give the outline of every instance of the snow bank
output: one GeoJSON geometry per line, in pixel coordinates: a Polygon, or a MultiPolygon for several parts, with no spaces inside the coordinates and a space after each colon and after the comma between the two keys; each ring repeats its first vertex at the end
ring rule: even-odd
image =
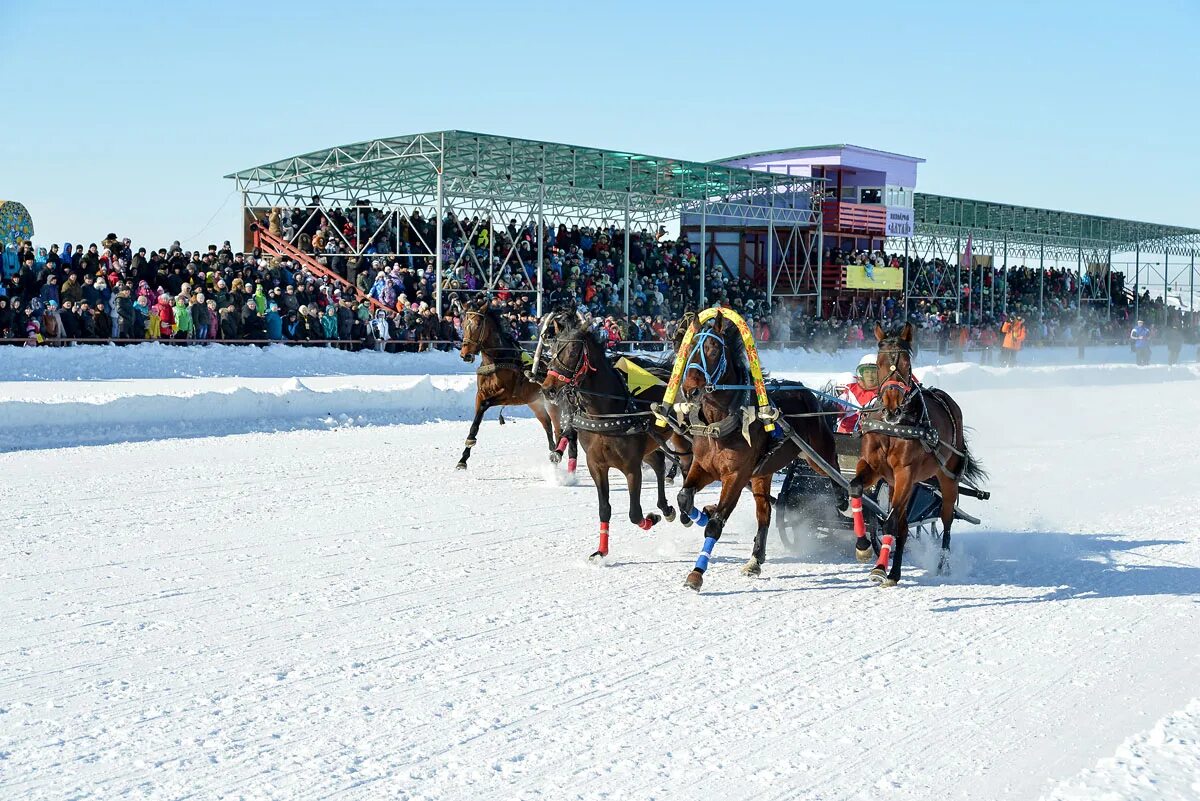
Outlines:
{"type": "Polygon", "coordinates": [[[1062,784],[1045,797],[1046,801],[1120,801],[1151,798],[1167,801],[1192,801],[1200,796],[1200,699],[1195,699],[1184,709],[1161,720],[1150,730],[1130,738],[1118,748],[1114,756],[1101,760],[1095,768],[1083,771],[1075,778],[1062,784]]]}
{"type": "Polygon", "coordinates": [[[467,419],[473,414],[474,388],[471,377],[420,377],[364,377],[353,379],[191,379],[72,383],[28,383],[0,385],[0,451],[35,449],[196,436],[333,427],[368,424],[414,423],[442,419],[467,419]]]}
{"type": "MultiPolygon", "coordinates": [[[[349,352],[323,347],[304,348],[278,345],[265,347],[217,345],[180,347],[153,343],[126,346],[83,346],[56,348],[7,347],[0,349],[0,381],[102,380],[144,378],[243,377],[292,377],[338,375],[461,375],[473,373],[474,367],[462,361],[456,351],[390,354],[367,351],[349,352]]],[[[835,354],[815,353],[797,349],[767,349],[760,352],[764,368],[770,371],[848,373],[866,351],[845,351],[835,354]]],[[[1074,348],[1048,348],[1023,350],[1019,358],[1021,366],[1080,365],[1074,348]]],[[[1134,358],[1127,347],[1089,348],[1084,364],[1132,364],[1134,358]]],[[[955,363],[929,350],[921,352],[918,361],[925,366],[944,366],[955,363]]],[[[978,364],[978,354],[968,354],[967,364],[978,364]]],[[[1158,347],[1153,354],[1160,361],[1166,353],[1158,347]]]]}

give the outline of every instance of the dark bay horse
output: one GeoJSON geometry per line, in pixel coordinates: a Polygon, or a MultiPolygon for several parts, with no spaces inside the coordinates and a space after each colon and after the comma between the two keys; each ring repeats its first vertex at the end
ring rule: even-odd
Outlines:
{"type": "Polygon", "coordinates": [[[482,362],[477,371],[477,388],[474,417],[457,470],[466,468],[485,411],[495,406],[529,406],[545,431],[550,451],[551,462],[557,462],[561,455],[556,449],[556,410],[547,401],[540,386],[527,378],[522,349],[509,333],[507,327],[484,298],[474,305],[466,308],[463,326],[463,341],[460,354],[464,361],[471,362],[478,353],[482,362]]]}
{"type": "Polygon", "coordinates": [[[889,337],[878,324],[874,332],[878,342],[877,363],[881,379],[879,409],[863,411],[860,426],[863,432],[861,455],[851,485],[851,506],[860,550],[871,547],[863,534],[861,499],[863,491],[882,479],[889,485],[891,507],[876,564],[869,577],[882,586],[895,586],[900,579],[904,550],[908,535],[908,507],[917,484],[936,478],[941,493],[942,549],[939,572],[947,565],[955,505],[960,494],[959,485],[961,480],[973,485],[987,474],[969,452],[960,406],[943,390],[923,387],[912,374],[913,328],[907,322],[898,335],[889,337]]]}
{"type": "Polygon", "coordinates": [[[693,460],[677,500],[681,511],[705,529],[705,539],[694,569],[688,575],[684,585],[699,592],[714,548],[745,487],[750,485],[756,504],[757,529],[751,557],[741,570],[745,575],[758,576],[766,559],[766,543],[771,513],[770,491],[773,474],[803,453],[786,432],[802,439],[831,466],[837,463],[832,427],[824,415],[835,410],[824,407],[815,395],[803,385],[773,382],[770,400],[780,414],[775,433],[768,433],[758,416],[751,384],[752,376],[739,328],[719,313],[693,338],[681,386],[685,401],[690,403],[693,460]],[[693,504],[695,492],[718,480],[722,486],[719,501],[698,511],[693,504]]]}
{"type": "Polygon", "coordinates": [[[541,388],[557,397],[563,428],[575,432],[586,453],[588,469],[597,489],[600,523],[599,546],[591,558],[603,558],[609,553],[609,526],[611,515],[609,471],[614,468],[625,476],[629,495],[629,521],[646,531],[663,519],[674,520],[677,513],[665,496],[665,454],[659,449],[668,439],[654,430],[654,419],[649,410],[650,402],[662,402],[664,387],[651,387],[636,399],[630,392],[624,379],[610,361],[604,347],[578,317],[562,315],[552,338],[544,345],[542,358],[545,377],[541,388]],[[657,505],[662,514],[644,514],[640,499],[643,461],[650,466],[657,480],[657,505]]]}

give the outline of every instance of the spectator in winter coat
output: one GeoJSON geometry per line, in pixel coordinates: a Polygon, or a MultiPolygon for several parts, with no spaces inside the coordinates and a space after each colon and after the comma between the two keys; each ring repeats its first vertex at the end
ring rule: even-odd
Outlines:
{"type": "Polygon", "coordinates": [[[159,337],[167,339],[172,338],[175,331],[175,317],[170,295],[163,293],[159,297],[156,307],[158,313],[159,325],[159,337]]]}
{"type": "Polygon", "coordinates": [[[177,340],[186,340],[190,338],[194,330],[193,321],[185,296],[179,295],[173,309],[173,314],[175,322],[175,334],[174,338],[177,340]]]}
{"type": "Polygon", "coordinates": [[[279,307],[277,303],[272,302],[264,319],[265,326],[266,338],[274,342],[278,342],[283,341],[283,321],[279,311],[279,307]]]}
{"type": "Polygon", "coordinates": [[[1005,322],[1002,326],[1001,330],[1004,335],[1002,347],[1002,366],[1015,366],[1016,355],[1020,350],[1027,336],[1023,317],[1018,316],[1013,319],[1005,322]]]}
{"type": "Polygon", "coordinates": [[[329,340],[337,340],[339,327],[338,324],[338,312],[335,306],[331,305],[326,308],[324,315],[321,318],[322,334],[322,338],[329,340]]]}
{"type": "Polygon", "coordinates": [[[143,295],[139,295],[132,307],[132,315],[130,336],[135,339],[143,339],[147,337],[147,329],[149,322],[150,311],[147,302],[147,298],[143,295]]]}
{"type": "Polygon", "coordinates": [[[218,339],[220,321],[215,300],[210,299],[206,301],[206,310],[208,319],[207,336],[208,340],[214,340],[218,339]]]}
{"type": "Polygon", "coordinates": [[[262,317],[258,314],[256,301],[253,299],[248,300],[241,313],[241,331],[243,340],[260,340],[265,338],[265,330],[262,317]]]}
{"type": "Polygon", "coordinates": [[[238,341],[241,337],[240,318],[235,307],[231,303],[220,310],[219,314],[220,318],[220,329],[221,339],[228,342],[238,341]]]}
{"type": "Polygon", "coordinates": [[[209,326],[207,307],[202,293],[198,293],[193,300],[188,309],[192,322],[193,338],[199,340],[204,340],[208,339],[208,324],[209,326]]]}

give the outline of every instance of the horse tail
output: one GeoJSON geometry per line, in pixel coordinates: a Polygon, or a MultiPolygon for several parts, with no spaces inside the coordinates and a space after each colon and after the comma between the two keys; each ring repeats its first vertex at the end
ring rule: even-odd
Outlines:
{"type": "Polygon", "coordinates": [[[988,478],[988,473],[982,464],[971,453],[968,441],[964,432],[962,452],[966,463],[966,467],[961,476],[959,481],[965,481],[977,487],[988,478]]]}

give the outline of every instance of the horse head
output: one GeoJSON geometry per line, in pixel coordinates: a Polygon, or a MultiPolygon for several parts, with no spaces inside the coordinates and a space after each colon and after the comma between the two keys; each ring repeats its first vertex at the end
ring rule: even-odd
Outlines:
{"type": "Polygon", "coordinates": [[[488,312],[489,300],[485,297],[474,304],[468,304],[464,314],[463,327],[463,339],[460,351],[460,357],[467,362],[472,362],[477,354],[483,351],[496,332],[494,324],[488,312]]]}
{"type": "Polygon", "coordinates": [[[594,364],[605,359],[603,351],[588,330],[579,324],[577,320],[563,319],[559,317],[552,341],[548,341],[542,356],[543,366],[535,365],[535,370],[544,370],[544,376],[540,383],[543,389],[553,391],[568,386],[578,387],[586,378],[588,373],[596,370],[594,364]]]}
{"type": "Polygon", "coordinates": [[[702,390],[714,391],[732,367],[736,369],[738,357],[731,353],[740,341],[737,329],[719,310],[706,326],[697,330],[691,341],[681,386],[685,398],[694,399],[702,390]]]}
{"type": "Polygon", "coordinates": [[[908,395],[916,384],[912,374],[913,331],[911,323],[905,323],[899,333],[890,337],[878,323],[874,330],[878,345],[876,362],[881,379],[879,395],[885,418],[890,422],[897,422],[908,395]]]}

